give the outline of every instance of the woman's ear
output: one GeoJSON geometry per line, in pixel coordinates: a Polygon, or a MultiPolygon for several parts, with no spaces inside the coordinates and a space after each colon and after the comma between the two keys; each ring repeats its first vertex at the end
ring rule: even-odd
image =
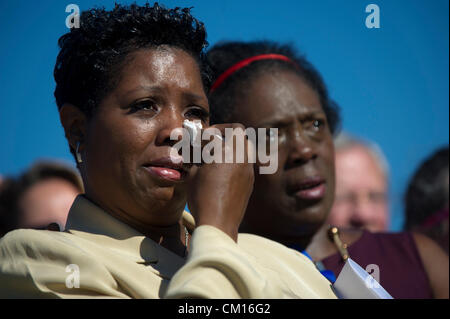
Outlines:
{"type": "Polygon", "coordinates": [[[77,107],[71,104],[66,103],[61,107],[59,111],[60,115],[60,120],[65,132],[65,135],[69,143],[71,148],[75,150],[77,147],[78,142],[81,146],[85,140],[87,131],[87,119],[85,114],[77,107]]]}

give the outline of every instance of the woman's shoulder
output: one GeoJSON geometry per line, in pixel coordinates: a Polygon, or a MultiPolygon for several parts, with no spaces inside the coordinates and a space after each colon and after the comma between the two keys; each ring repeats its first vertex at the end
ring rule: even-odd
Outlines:
{"type": "Polygon", "coordinates": [[[424,257],[426,253],[431,251],[435,252],[436,244],[424,236],[407,231],[397,232],[371,232],[364,229],[358,239],[348,246],[349,251],[351,256],[369,260],[382,262],[390,267],[395,267],[392,265],[409,265],[409,268],[419,269],[423,270],[424,257]]]}
{"type": "Polygon", "coordinates": [[[26,229],[17,229],[9,232],[4,235],[0,240],[0,247],[15,245],[20,246],[32,246],[38,242],[41,242],[53,239],[58,239],[64,232],[59,232],[46,230],[26,229]]]}
{"type": "Polygon", "coordinates": [[[5,234],[0,240],[0,246],[7,245],[15,244],[20,245],[33,245],[40,242],[52,241],[57,240],[66,243],[70,242],[72,234],[62,231],[58,231],[30,229],[16,229],[5,234]]]}
{"type": "Polygon", "coordinates": [[[27,298],[84,297],[96,295],[115,296],[122,296],[117,287],[117,283],[108,270],[103,259],[99,259],[96,255],[100,250],[90,250],[86,243],[82,239],[70,233],[55,231],[22,229],[9,232],[0,240],[0,293],[0,298],[27,298]],[[80,280],[80,273],[84,279],[80,280]],[[71,289],[75,287],[80,289],[71,289]]]}
{"type": "Polygon", "coordinates": [[[415,242],[413,234],[405,231],[401,232],[372,232],[367,230],[346,228],[341,230],[341,238],[343,242],[350,246],[354,244],[357,245],[365,245],[365,246],[389,244],[398,247],[403,247],[408,246],[411,248],[415,248],[415,242]]]}
{"type": "Polygon", "coordinates": [[[356,242],[360,240],[362,236],[367,234],[367,233],[371,234],[370,233],[362,229],[358,228],[339,228],[339,230],[342,242],[346,244],[349,246],[356,242]]]}
{"type": "Polygon", "coordinates": [[[351,258],[358,260],[363,263],[371,263],[389,265],[389,269],[396,265],[409,265],[409,267],[421,268],[421,259],[419,255],[417,243],[412,233],[408,232],[373,232],[366,230],[359,230],[355,232],[347,232],[343,231],[341,238],[344,243],[348,244],[347,248],[351,258]]]}
{"type": "Polygon", "coordinates": [[[68,256],[76,254],[83,253],[82,245],[80,245],[78,238],[69,233],[56,231],[27,229],[19,229],[6,233],[0,240],[0,264],[8,262],[14,262],[25,259],[32,260],[46,259],[50,257],[55,258],[61,257],[64,259],[69,259],[68,256]]]}

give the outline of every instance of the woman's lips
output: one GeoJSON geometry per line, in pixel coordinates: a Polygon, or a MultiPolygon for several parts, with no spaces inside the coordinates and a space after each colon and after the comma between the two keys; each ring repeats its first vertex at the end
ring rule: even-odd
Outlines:
{"type": "Polygon", "coordinates": [[[165,180],[174,181],[179,181],[183,179],[187,174],[187,172],[184,167],[183,163],[175,163],[168,157],[164,157],[146,164],[144,168],[152,175],[165,180]]]}
{"type": "Polygon", "coordinates": [[[146,166],[145,168],[152,174],[163,179],[174,181],[178,181],[182,179],[182,173],[178,170],[165,167],[151,166],[146,166]]]}
{"type": "Polygon", "coordinates": [[[317,200],[321,199],[325,196],[326,190],[326,184],[324,179],[319,177],[312,177],[314,178],[309,178],[298,181],[291,187],[290,193],[295,197],[304,200],[317,200]]]}
{"type": "Polygon", "coordinates": [[[304,189],[298,191],[295,195],[297,197],[304,200],[315,200],[322,199],[325,195],[326,189],[326,185],[323,183],[319,184],[319,185],[304,189]]]}

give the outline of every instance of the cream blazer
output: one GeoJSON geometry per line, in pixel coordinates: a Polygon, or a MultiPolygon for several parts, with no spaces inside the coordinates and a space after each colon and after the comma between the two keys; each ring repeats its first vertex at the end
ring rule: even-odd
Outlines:
{"type": "Polygon", "coordinates": [[[250,234],[239,234],[237,243],[219,229],[206,225],[195,228],[192,216],[185,211],[183,218],[185,226],[193,231],[187,259],[180,257],[118,220],[84,197],[78,195],[70,211],[65,232],[21,229],[6,234],[0,241],[0,298],[7,298],[223,298],[336,298],[328,281],[322,276],[309,259],[296,251],[270,240],[250,234]]]}

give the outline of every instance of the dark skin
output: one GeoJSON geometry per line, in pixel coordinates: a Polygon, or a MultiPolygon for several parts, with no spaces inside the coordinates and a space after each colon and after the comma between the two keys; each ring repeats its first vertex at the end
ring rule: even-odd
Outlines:
{"type": "Polygon", "coordinates": [[[308,244],[312,237],[322,225],[333,202],[334,196],[334,153],[332,136],[328,128],[326,116],[322,109],[318,95],[307,86],[301,79],[291,72],[268,74],[260,76],[252,82],[249,92],[241,102],[242,107],[236,110],[234,119],[238,120],[248,127],[273,127],[278,128],[279,137],[278,168],[277,173],[264,175],[256,174],[254,190],[242,226],[242,231],[256,233],[286,244],[300,244],[303,248],[308,244]],[[305,201],[295,196],[295,182],[317,176],[325,180],[326,194],[322,199],[317,200],[305,201]],[[273,213],[277,212],[275,219],[273,213]]]}
{"type": "MultiPolygon", "coordinates": [[[[75,105],[65,104],[60,111],[60,116],[69,144],[75,149],[80,142],[79,151],[83,160],[80,167],[85,187],[85,196],[109,213],[180,256],[184,256],[185,244],[185,231],[180,220],[188,197],[197,226],[206,225],[217,227],[236,240],[238,228],[246,207],[252,189],[253,164],[203,165],[200,169],[191,165],[184,165],[182,178],[172,181],[148,173],[147,167],[157,159],[169,157],[171,148],[177,141],[170,140],[170,134],[173,129],[181,127],[184,120],[201,120],[206,127],[209,122],[209,105],[201,79],[198,65],[190,55],[181,49],[164,46],[156,49],[143,49],[131,53],[121,71],[118,84],[103,98],[93,116],[89,120],[75,105]],[[208,201],[203,198],[215,198],[215,201],[208,201]],[[211,175],[216,176],[216,180],[206,177],[211,175]]],[[[238,126],[233,124],[215,125],[221,132],[226,127],[238,126]]]]}
{"type": "MultiPolygon", "coordinates": [[[[327,237],[328,226],[325,222],[334,200],[335,187],[333,139],[317,93],[309,85],[293,72],[285,71],[271,71],[254,78],[240,102],[241,107],[235,109],[232,117],[233,121],[242,123],[247,127],[278,127],[280,135],[278,172],[271,175],[262,175],[255,173],[254,191],[249,201],[247,211],[239,231],[252,233],[263,236],[287,245],[296,244],[309,253],[314,261],[319,261],[338,252],[337,248],[327,237]],[[320,200],[310,200],[298,199],[288,189],[294,178],[300,180],[313,175],[318,175],[324,178],[326,186],[326,193],[320,200]]],[[[435,298],[449,298],[448,257],[435,243],[424,236],[413,234],[434,294],[435,298]]],[[[350,245],[358,240],[362,234],[361,229],[340,229],[342,241],[350,245]]]]}

